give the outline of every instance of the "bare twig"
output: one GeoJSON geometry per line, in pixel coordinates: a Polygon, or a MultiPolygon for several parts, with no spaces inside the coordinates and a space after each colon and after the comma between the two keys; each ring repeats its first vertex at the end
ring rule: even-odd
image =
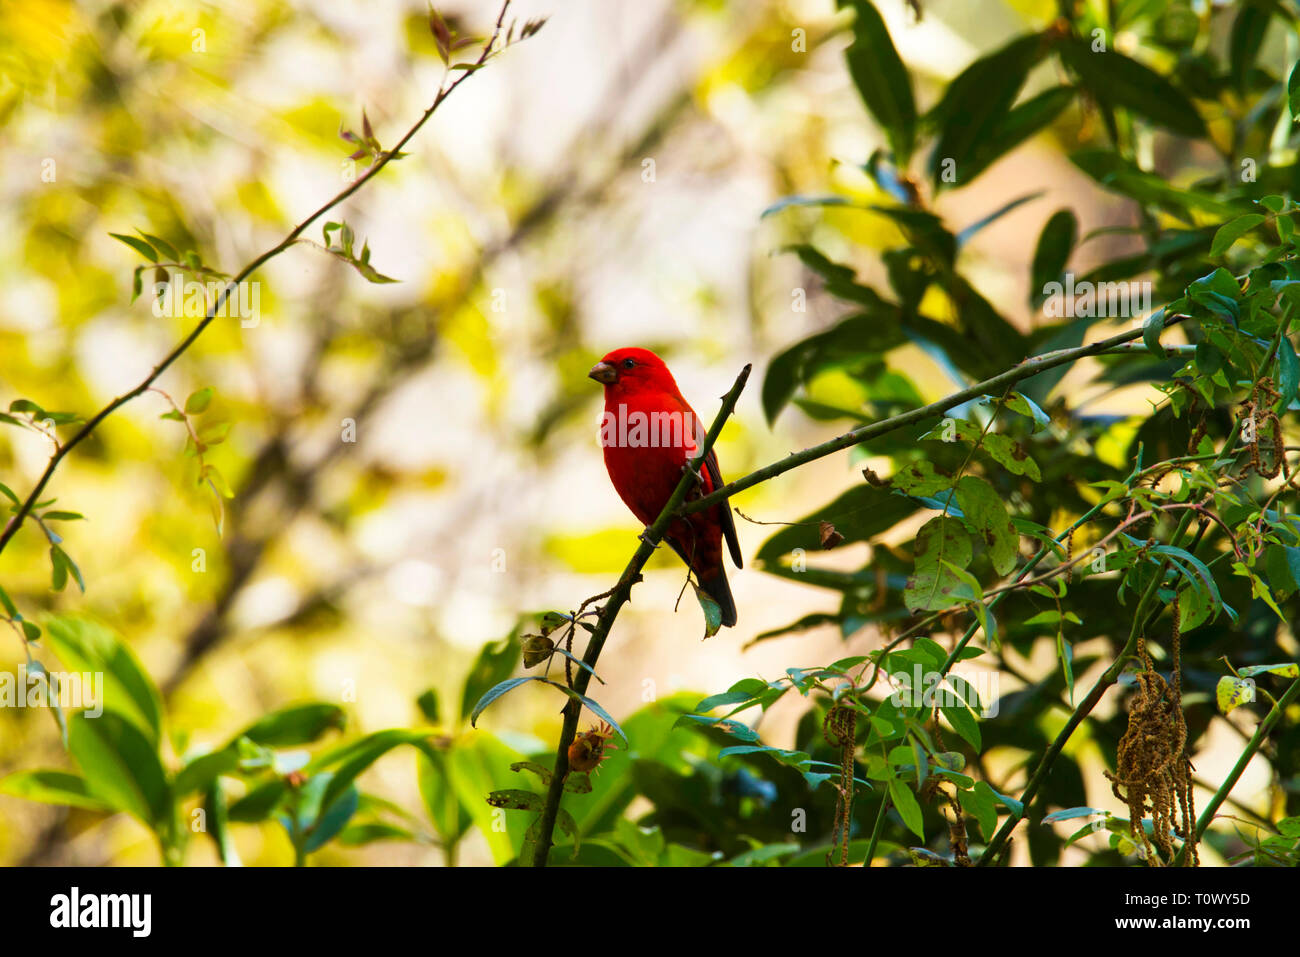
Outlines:
{"type": "Polygon", "coordinates": [[[378,160],[356,179],[291,230],[282,241],[264,252],[248,264],[225,285],[200,322],[137,386],[113,400],[91,418],[64,444],[57,449],[33,489],[0,534],[0,553],[4,550],[28,516],[63,459],[74,448],[96,431],[100,424],[117,410],[149,389],[174,362],[187,351],[221,312],[229,296],[244,280],[296,242],[307,227],[355,193],[389,163],[416,134],[450,94],[476,72],[489,58],[498,39],[511,0],[504,0],[493,30],[473,68],[465,70],[452,83],[441,87],[431,105],[393,147],[381,154],[378,160]]]}
{"type": "MultiPolygon", "coordinates": [[[[674,516],[694,483],[694,477],[712,448],[747,381],[752,367],[747,364],[740,373],[730,391],[724,396],[721,407],[698,452],[654,523],[647,528],[635,553],[603,606],[583,656],[584,663],[593,669],[616,618],[629,597],[632,586],[640,580],[642,569],[656,549],[674,516]]],[[[539,832],[532,863],[536,867],[546,866],[569,766],[567,751],[575,738],[582,704],[574,697],[565,705],[563,725],[544,807],[539,822],[539,832]]],[[[574,677],[573,690],[580,695],[585,693],[591,672],[581,668],[574,677]]]]}
{"type": "MultiPolygon", "coordinates": [[[[683,506],[680,513],[684,516],[696,513],[718,504],[737,493],[823,457],[939,415],[960,404],[1007,387],[1050,369],[1105,352],[1114,346],[1140,338],[1143,331],[1140,327],[1086,346],[1052,351],[1029,359],[997,375],[928,405],[863,426],[820,444],[789,455],[778,461],[755,471],[683,506]]],[[[1166,328],[1188,317],[1174,316],[1166,324],[1166,328]]]]}

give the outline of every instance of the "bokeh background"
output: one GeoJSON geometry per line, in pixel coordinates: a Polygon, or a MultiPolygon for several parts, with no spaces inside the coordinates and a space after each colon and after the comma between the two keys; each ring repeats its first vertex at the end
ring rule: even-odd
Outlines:
{"type": "MultiPolygon", "coordinates": [[[[332,214],[369,242],[375,267],[400,282],[377,286],[309,245],[293,248],[260,270],[261,322],[218,321],[158,385],[178,400],[206,385],[216,392],[206,420],[231,422],[229,438],[209,455],[235,490],[219,538],[180,423],[159,419],[167,400],[148,393],[113,417],[61,467],[49,491],[89,521],[66,525],[65,542],[87,584],[52,594],[43,539],[29,526],[0,559],[0,581],[32,612],[81,611],[123,635],[163,690],[174,751],[217,744],[266,710],[303,699],[343,702],[352,733],[420,723],[415,699],[429,687],[454,703],[474,656],[532,610],[570,607],[610,586],[635,548],[638,528],[607,482],[595,435],[601,395],[584,373],[607,350],[636,343],[659,351],[706,420],[744,362],[756,364],[844,312],[783,247],[809,239],[872,282],[884,273],[871,251],[899,238],[887,220],[844,213],[760,215],[782,195],[831,191],[880,200],[859,165],[882,143],[843,67],[849,20],[828,0],[518,0],[513,16],[550,18],[543,29],[465,82],[393,165],[332,214]]],[[[32,0],[1,3],[0,395],[86,415],[136,384],[194,322],[153,316],[147,295],[130,302],[133,252],[107,234],[145,229],[234,272],[346,183],[344,127],[360,130],[363,109],[382,143],[392,143],[427,106],[443,74],[421,3],[393,2],[112,3],[32,0]]],[[[878,648],[877,631],[815,630],[746,647],[758,634],[824,608],[818,591],[750,568],[732,574],[740,625],[702,643],[702,619],[673,556],[656,557],[601,658],[601,702],[618,716],[675,691],[714,693],[743,678],[878,648]]],[[[1048,130],[1003,159],[971,189],[946,192],[935,207],[955,230],[1032,188],[1045,192],[981,232],[967,253],[967,272],[1016,324],[1029,327],[1028,266],[1043,221],[1064,204],[1079,214],[1081,234],[1132,215],[1070,165],[1064,152],[1090,137],[1089,119],[1070,109],[1048,130]]],[[[925,0],[923,17],[901,0],[878,3],[926,105],[971,60],[1054,13],[1053,0],[925,0]]],[[[0,863],[155,863],[158,853],[146,829],[123,815],[103,819],[0,796],[0,863]]],[[[769,428],[752,386],[718,444],[724,474],[732,477],[835,433],[792,407],[769,428]]],[[[857,480],[861,462],[837,454],[738,496],[736,504],[757,521],[792,521],[857,480]]],[[[559,733],[559,699],[525,691],[498,702],[480,723],[519,752],[544,749],[559,733]]],[[[0,772],[67,763],[48,713],[0,709],[0,772]]],[[[52,451],[43,436],[0,429],[0,480],[25,495],[52,451]]],[[[414,762],[395,753],[365,773],[365,788],[408,808],[419,806],[414,762]]],[[[323,862],[440,863],[438,849],[405,843],[323,850],[323,862]]],[[[291,851],[282,829],[270,823],[237,832],[246,863],[286,863],[291,851]]],[[[953,382],[917,348],[891,355],[930,400],[953,390],[953,382]]],[[[498,6],[485,0],[439,7],[464,33],[485,34],[498,6]]],[[[766,720],[765,739],[781,744],[802,707],[791,695],[766,720]]],[[[1145,408],[1142,390],[1098,390],[1095,402],[1120,411],[1145,408]]],[[[1122,239],[1104,236],[1079,249],[1079,268],[1122,250],[1122,239]]],[[[14,671],[25,658],[17,638],[0,635],[0,669],[14,671]]],[[[490,862],[486,840],[472,832],[459,852],[464,863],[490,862]]],[[[748,555],[773,529],[737,522],[748,555]]],[[[1097,773],[1094,804],[1122,811],[1097,773]]],[[[855,569],[867,552],[860,544],[833,559],[855,569]]],[[[212,847],[195,841],[189,862],[214,862],[212,847]]]]}

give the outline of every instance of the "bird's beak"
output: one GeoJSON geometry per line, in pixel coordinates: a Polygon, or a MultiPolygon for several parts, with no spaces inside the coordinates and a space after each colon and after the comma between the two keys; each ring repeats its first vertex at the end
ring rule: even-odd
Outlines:
{"type": "Polygon", "coordinates": [[[588,377],[598,382],[605,384],[609,384],[614,383],[617,379],[617,372],[614,366],[606,362],[602,361],[595,364],[588,373],[588,377]]]}

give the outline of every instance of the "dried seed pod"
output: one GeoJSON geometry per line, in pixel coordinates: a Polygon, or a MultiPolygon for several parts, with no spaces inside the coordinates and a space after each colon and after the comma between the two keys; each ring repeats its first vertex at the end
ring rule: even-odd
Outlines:
{"type": "Polygon", "coordinates": [[[570,770],[577,772],[589,772],[595,770],[607,754],[607,750],[616,750],[615,746],[608,743],[608,739],[614,735],[613,729],[607,724],[602,722],[587,732],[578,735],[568,749],[568,758],[570,770]]]}
{"type": "Polygon", "coordinates": [[[554,652],[555,644],[550,638],[539,635],[528,635],[523,637],[521,644],[523,649],[523,663],[526,668],[530,668],[549,659],[554,652]]]}

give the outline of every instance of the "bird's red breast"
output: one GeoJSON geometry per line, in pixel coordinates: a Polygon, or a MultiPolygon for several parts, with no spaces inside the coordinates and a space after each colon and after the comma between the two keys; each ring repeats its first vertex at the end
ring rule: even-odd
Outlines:
{"type": "MultiPolygon", "coordinates": [[[[605,386],[605,412],[600,426],[605,465],[616,491],[643,525],[653,524],[683,475],[683,467],[697,455],[706,431],[661,359],[649,350],[628,347],[609,353],[588,374],[605,386]]],[[[719,602],[725,625],[735,625],[736,613],[722,561],[722,541],[725,536],[736,567],[743,566],[730,509],[724,504],[670,523],[664,539],[691,568],[703,589],[719,602]]],[[[711,451],[701,472],[701,494],[706,494],[723,485],[715,454],[711,451]]]]}

